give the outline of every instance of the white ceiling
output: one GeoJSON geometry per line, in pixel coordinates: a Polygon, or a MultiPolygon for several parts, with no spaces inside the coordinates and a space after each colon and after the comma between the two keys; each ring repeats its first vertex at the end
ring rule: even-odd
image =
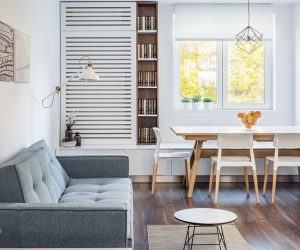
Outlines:
{"type": "MultiPolygon", "coordinates": [[[[158,2],[165,3],[247,3],[247,0],[158,0],[158,2]]],[[[300,2],[300,0],[250,0],[250,3],[266,3],[283,4],[288,4],[300,2]]]]}

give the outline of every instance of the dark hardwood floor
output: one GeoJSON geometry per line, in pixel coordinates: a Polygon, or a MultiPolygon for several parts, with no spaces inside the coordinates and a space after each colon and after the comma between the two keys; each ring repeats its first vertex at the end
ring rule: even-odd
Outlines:
{"type": "Polygon", "coordinates": [[[144,183],[134,183],[134,232],[135,250],[139,250],[148,249],[147,230],[147,225],[179,224],[173,217],[175,211],[186,208],[199,207],[216,207],[229,210],[234,212],[238,215],[238,219],[235,224],[241,233],[250,245],[252,249],[300,249],[300,187],[299,183],[278,183],[276,199],[276,206],[271,205],[271,200],[270,183],[265,197],[261,196],[261,200],[260,205],[256,205],[255,200],[254,186],[250,186],[251,190],[250,197],[247,197],[242,183],[221,183],[219,195],[219,204],[214,206],[210,197],[207,196],[208,183],[197,183],[194,193],[193,198],[187,198],[185,189],[181,187],[181,183],[169,183],[157,184],[156,194],[151,196],[150,189],[150,184],[144,183]]]}

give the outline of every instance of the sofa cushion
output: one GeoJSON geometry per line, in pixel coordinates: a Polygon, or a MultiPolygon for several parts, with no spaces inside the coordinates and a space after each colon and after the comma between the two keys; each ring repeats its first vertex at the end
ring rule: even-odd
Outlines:
{"type": "Polygon", "coordinates": [[[30,148],[25,149],[25,151],[35,151],[42,148],[45,150],[49,158],[50,162],[49,166],[51,174],[56,183],[55,188],[57,195],[58,199],[61,196],[65,189],[69,180],[69,178],[67,174],[57,159],[51,151],[50,149],[44,140],[40,140],[29,147],[30,148]]]}
{"type": "Polygon", "coordinates": [[[27,203],[41,203],[39,202],[48,203],[57,203],[59,198],[57,195],[55,188],[56,183],[51,174],[49,166],[51,164],[48,155],[44,149],[39,149],[31,155],[32,156],[25,160],[16,164],[15,166],[20,182],[23,194],[24,200],[27,203]]]}
{"type": "Polygon", "coordinates": [[[58,202],[63,203],[96,203],[100,205],[106,206],[111,204],[115,207],[119,205],[121,209],[125,203],[128,209],[127,216],[127,228],[128,238],[132,239],[132,231],[133,217],[132,213],[133,207],[132,208],[133,201],[132,184],[130,179],[126,178],[88,178],[84,179],[71,179],[64,193],[58,202]]]}

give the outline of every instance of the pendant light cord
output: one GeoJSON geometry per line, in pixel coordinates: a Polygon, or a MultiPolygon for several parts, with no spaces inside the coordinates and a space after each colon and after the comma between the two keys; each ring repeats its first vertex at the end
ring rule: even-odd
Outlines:
{"type": "Polygon", "coordinates": [[[250,0],[248,0],[248,26],[250,26],[250,0]]]}

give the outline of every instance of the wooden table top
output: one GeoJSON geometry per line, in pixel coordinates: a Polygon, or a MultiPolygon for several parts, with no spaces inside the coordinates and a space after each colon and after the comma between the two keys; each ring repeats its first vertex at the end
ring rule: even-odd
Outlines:
{"type": "Polygon", "coordinates": [[[171,126],[171,130],[178,136],[185,136],[212,135],[216,135],[224,133],[225,134],[238,134],[251,133],[255,135],[264,135],[285,134],[283,133],[292,134],[290,133],[300,134],[300,126],[256,126],[252,129],[247,129],[241,126],[171,126]]]}
{"type": "Polygon", "coordinates": [[[190,208],[192,209],[187,209],[181,210],[175,213],[174,216],[177,220],[190,224],[199,225],[220,225],[230,223],[236,220],[237,219],[237,215],[235,213],[225,210],[210,208],[190,208]]]}

